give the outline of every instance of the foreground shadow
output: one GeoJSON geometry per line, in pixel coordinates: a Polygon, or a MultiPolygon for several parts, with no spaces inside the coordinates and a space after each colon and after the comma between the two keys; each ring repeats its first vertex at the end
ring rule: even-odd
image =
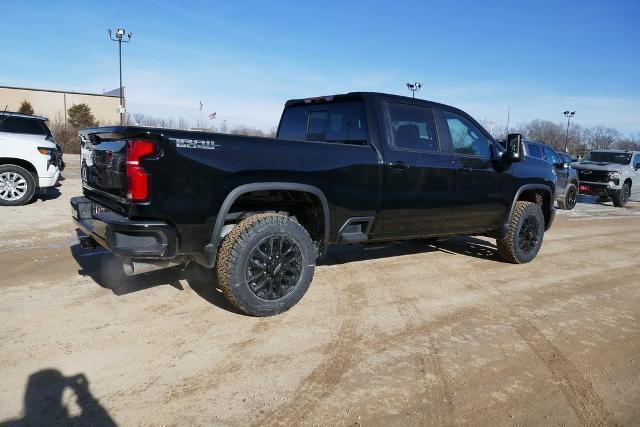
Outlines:
{"type": "Polygon", "coordinates": [[[80,374],[68,377],[64,376],[61,372],[55,369],[44,369],[30,375],[26,386],[24,398],[24,418],[0,422],[0,426],[22,427],[31,426],[51,426],[76,425],[113,426],[117,425],[106,410],[102,407],[97,399],[91,393],[88,380],[84,374],[80,374]],[[63,394],[67,390],[72,391],[73,401],[63,394]]]}
{"type": "Polygon", "coordinates": [[[231,305],[226,299],[219,288],[214,270],[203,268],[192,262],[187,268],[181,266],[158,270],[143,274],[132,276],[125,275],[122,266],[122,259],[103,248],[99,248],[92,250],[83,248],[78,243],[70,248],[71,253],[79,267],[78,274],[91,278],[95,283],[104,288],[109,289],[117,296],[125,295],[159,286],[170,286],[179,291],[185,290],[180,281],[184,280],[195,293],[211,304],[231,312],[241,314],[241,312],[231,305]]]}

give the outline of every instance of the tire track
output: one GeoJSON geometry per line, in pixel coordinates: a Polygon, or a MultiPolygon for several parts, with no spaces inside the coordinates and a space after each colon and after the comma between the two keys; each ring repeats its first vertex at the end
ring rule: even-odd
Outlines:
{"type": "MultiPolygon", "coordinates": [[[[394,304],[404,319],[407,331],[423,331],[424,335],[425,345],[421,346],[422,350],[417,356],[415,361],[416,369],[422,380],[425,405],[423,421],[425,425],[454,425],[453,403],[449,397],[451,393],[448,386],[448,381],[443,369],[439,349],[428,324],[423,321],[420,311],[415,303],[415,298],[410,297],[402,286],[395,285],[391,294],[394,304]],[[427,376],[430,374],[437,378],[437,384],[432,385],[427,376]]],[[[374,267],[375,271],[386,277],[390,284],[397,281],[383,270],[374,267]]]]}
{"type": "MultiPolygon", "coordinates": [[[[347,313],[347,318],[342,321],[339,327],[335,338],[327,345],[328,351],[325,360],[306,377],[285,404],[280,406],[252,423],[254,425],[286,425],[299,424],[305,420],[340,383],[345,374],[360,362],[362,350],[360,346],[361,336],[357,331],[366,298],[365,294],[364,281],[358,281],[354,283],[345,283],[344,294],[337,298],[337,313],[347,313]]],[[[366,275],[366,271],[356,266],[350,266],[350,269],[359,270],[358,273],[366,275]]]]}
{"type": "MultiPolygon", "coordinates": [[[[530,303],[517,294],[507,294],[498,287],[490,288],[478,283],[477,287],[490,296],[494,300],[490,304],[496,315],[504,318],[506,322],[516,319],[514,329],[545,367],[571,407],[574,414],[582,425],[616,425],[613,415],[597,392],[593,383],[586,378],[578,367],[532,323],[529,319],[537,317],[530,307],[530,303]]],[[[581,282],[570,287],[582,290],[586,287],[595,286],[601,286],[608,279],[606,271],[599,274],[604,277],[590,275],[587,283],[581,282]]],[[[616,278],[623,283],[628,279],[634,278],[636,274],[635,270],[630,269],[616,278]]],[[[530,293],[545,299],[549,297],[535,288],[530,293]]]]}

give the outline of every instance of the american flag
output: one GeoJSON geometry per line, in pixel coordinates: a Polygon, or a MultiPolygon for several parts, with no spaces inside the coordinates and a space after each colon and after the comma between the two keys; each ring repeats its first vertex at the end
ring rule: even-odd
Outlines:
{"type": "Polygon", "coordinates": [[[211,120],[215,119],[216,115],[216,112],[215,112],[211,114],[208,115],[210,116],[208,116],[210,120],[211,120]]]}

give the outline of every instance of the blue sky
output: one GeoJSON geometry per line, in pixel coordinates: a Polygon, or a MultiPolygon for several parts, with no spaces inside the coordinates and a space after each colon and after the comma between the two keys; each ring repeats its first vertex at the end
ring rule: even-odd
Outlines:
{"type": "Polygon", "coordinates": [[[626,133],[640,133],[640,1],[464,1],[454,2],[432,1],[239,1],[218,2],[140,1],[115,2],[22,0],[0,2],[0,85],[21,86],[95,92],[117,88],[117,44],[108,40],[106,29],[121,27],[133,32],[132,42],[123,48],[124,84],[128,87],[129,111],[197,121],[199,101],[203,100],[205,113],[218,112],[217,121],[268,128],[276,125],[285,99],[362,90],[406,94],[405,82],[418,80],[424,83],[419,97],[458,106],[482,121],[506,125],[507,108],[511,105],[511,123],[523,123],[535,118],[562,121],[564,109],[576,110],[576,124],[613,126],[626,133]]]}

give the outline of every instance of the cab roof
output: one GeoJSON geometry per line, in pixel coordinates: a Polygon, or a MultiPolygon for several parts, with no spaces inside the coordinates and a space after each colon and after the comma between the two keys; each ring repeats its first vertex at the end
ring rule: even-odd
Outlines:
{"type": "Polygon", "coordinates": [[[450,109],[461,111],[460,109],[452,106],[424,99],[379,92],[350,92],[348,93],[322,96],[307,98],[293,99],[289,100],[285,103],[285,107],[297,105],[311,104],[338,101],[343,101],[361,99],[365,97],[377,97],[388,98],[416,103],[425,103],[437,106],[441,106],[450,109]]]}
{"type": "Polygon", "coordinates": [[[22,118],[39,120],[48,121],[49,119],[43,116],[32,115],[16,112],[4,111],[0,111],[0,116],[5,116],[18,117],[22,118]]]}

